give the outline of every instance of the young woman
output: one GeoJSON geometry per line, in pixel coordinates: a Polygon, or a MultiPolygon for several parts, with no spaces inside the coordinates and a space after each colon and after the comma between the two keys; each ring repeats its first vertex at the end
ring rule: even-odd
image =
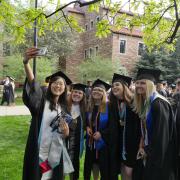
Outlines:
{"type": "Polygon", "coordinates": [[[108,106],[107,101],[106,92],[110,87],[110,85],[99,79],[93,82],[90,100],[88,107],[88,110],[86,122],[86,132],[87,130],[86,137],[86,150],[85,154],[84,175],[84,179],[86,180],[90,180],[91,175],[91,171],[93,171],[94,180],[98,180],[99,175],[99,171],[100,171],[100,175],[102,180],[109,180],[108,169],[109,164],[108,161],[108,150],[105,142],[102,137],[104,133],[104,129],[105,129],[108,123],[108,106]]]}
{"type": "Polygon", "coordinates": [[[66,95],[66,84],[70,84],[71,80],[63,73],[60,71],[52,75],[49,80],[49,86],[45,95],[37,82],[36,82],[29,63],[29,60],[37,55],[39,49],[31,48],[26,51],[24,60],[23,61],[26,74],[27,78],[25,83],[23,95],[23,99],[25,104],[29,109],[31,113],[32,118],[27,142],[25,151],[23,171],[23,180],[57,180],[63,179],[63,174],[73,172],[72,164],[66,149],[65,142],[65,138],[68,136],[69,132],[68,122],[70,122],[71,118],[67,113],[66,115],[67,110],[66,95]]]}
{"type": "Polygon", "coordinates": [[[144,172],[144,180],[157,180],[161,179],[166,180],[176,180],[176,145],[175,126],[175,122],[173,118],[173,113],[170,105],[168,101],[164,97],[157,93],[154,83],[159,79],[160,74],[160,70],[145,69],[139,68],[137,76],[135,94],[135,98],[134,103],[136,112],[138,113],[141,119],[142,144],[146,155],[145,161],[146,160],[144,172]]]}
{"type": "Polygon", "coordinates": [[[131,104],[133,100],[133,96],[132,93],[128,87],[131,83],[131,78],[129,77],[117,74],[114,74],[112,81],[112,89],[110,93],[109,122],[109,127],[108,125],[109,133],[110,165],[110,179],[117,180],[119,172],[121,171],[122,180],[132,180],[132,175],[133,167],[135,166],[137,153],[139,148],[141,133],[140,125],[140,121],[137,114],[132,110],[131,104]]]}
{"type": "Polygon", "coordinates": [[[86,85],[78,83],[72,85],[72,89],[68,99],[68,109],[73,119],[71,124],[69,125],[70,133],[69,131],[68,144],[69,144],[68,151],[69,154],[72,162],[73,163],[74,171],[70,176],[70,179],[73,180],[78,180],[79,178],[80,157],[82,156],[84,143],[84,137],[85,117],[85,110],[86,102],[85,91],[86,85]]]}

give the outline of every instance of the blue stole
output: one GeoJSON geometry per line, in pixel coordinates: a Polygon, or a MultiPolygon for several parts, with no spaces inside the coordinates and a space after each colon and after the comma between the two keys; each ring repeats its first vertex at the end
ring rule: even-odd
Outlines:
{"type": "Polygon", "coordinates": [[[79,156],[82,157],[83,152],[84,148],[84,133],[83,124],[83,120],[81,116],[80,117],[81,121],[80,124],[81,122],[80,127],[81,125],[80,129],[81,127],[80,134],[80,152],[79,156]]]}
{"type": "MultiPolygon", "coordinates": [[[[102,113],[100,113],[99,124],[98,130],[96,131],[100,131],[106,128],[108,120],[108,103],[106,103],[106,112],[102,113]]],[[[98,150],[102,149],[106,145],[103,139],[102,140],[102,136],[99,140],[95,141],[95,149],[98,150]]],[[[92,116],[92,112],[89,112],[85,115],[87,115],[87,122],[88,120],[87,124],[89,125],[89,123],[91,120],[92,116]]],[[[87,137],[86,140],[86,145],[89,146],[89,142],[88,144],[90,138],[88,134],[85,136],[87,137]]]]}
{"type": "Polygon", "coordinates": [[[155,99],[160,98],[168,102],[165,98],[158,93],[156,92],[154,92],[150,97],[150,108],[147,114],[146,119],[147,134],[147,139],[148,137],[147,141],[148,139],[148,144],[147,144],[148,146],[150,141],[151,143],[152,135],[152,104],[155,99]]]}

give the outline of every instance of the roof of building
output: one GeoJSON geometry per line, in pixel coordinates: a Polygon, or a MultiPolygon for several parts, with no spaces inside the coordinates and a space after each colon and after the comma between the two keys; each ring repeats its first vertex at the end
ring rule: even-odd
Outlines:
{"type": "MultiPolygon", "coordinates": [[[[126,14],[130,16],[134,16],[134,13],[130,11],[122,10],[117,11],[122,14],[126,14]]],[[[110,9],[107,7],[103,7],[103,9],[108,10],[110,9]]]]}
{"type": "Polygon", "coordinates": [[[68,7],[65,9],[69,12],[71,12],[84,15],[85,13],[82,11],[81,11],[78,9],[70,7],[68,7]]]}
{"type": "Polygon", "coordinates": [[[111,30],[113,33],[126,35],[131,36],[142,38],[143,36],[143,34],[141,30],[135,29],[130,30],[127,28],[122,28],[118,30],[119,29],[111,28],[111,30]]]}

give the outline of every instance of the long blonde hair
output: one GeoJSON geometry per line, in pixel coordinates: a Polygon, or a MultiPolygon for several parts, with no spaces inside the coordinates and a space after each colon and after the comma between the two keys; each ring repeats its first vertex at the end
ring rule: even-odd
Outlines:
{"type": "Polygon", "coordinates": [[[135,92],[133,105],[135,112],[139,114],[140,118],[144,119],[144,117],[145,119],[148,112],[150,105],[150,97],[152,94],[152,93],[156,91],[156,88],[153,82],[149,80],[145,80],[146,84],[146,91],[145,98],[141,95],[137,94],[136,89],[135,92]]]}
{"type": "MultiPolygon", "coordinates": [[[[99,112],[106,112],[106,107],[107,97],[106,92],[103,88],[103,95],[100,106],[99,107],[99,112]]],[[[92,112],[93,110],[93,108],[95,104],[94,100],[92,96],[92,91],[90,97],[90,98],[87,105],[87,112],[92,112]]]]}

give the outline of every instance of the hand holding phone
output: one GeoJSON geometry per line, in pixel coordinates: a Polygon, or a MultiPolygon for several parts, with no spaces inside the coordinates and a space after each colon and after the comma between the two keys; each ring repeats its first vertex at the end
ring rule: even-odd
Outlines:
{"type": "Polygon", "coordinates": [[[47,47],[40,47],[42,48],[38,48],[38,51],[37,56],[44,56],[45,55],[47,51],[47,47]]]}

